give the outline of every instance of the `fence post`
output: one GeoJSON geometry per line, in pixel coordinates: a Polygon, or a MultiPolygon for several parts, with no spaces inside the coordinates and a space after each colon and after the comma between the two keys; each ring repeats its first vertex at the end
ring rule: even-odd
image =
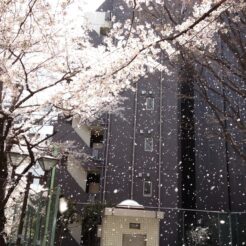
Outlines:
{"type": "Polygon", "coordinates": [[[185,245],[185,234],[184,221],[184,215],[185,211],[183,209],[182,211],[182,244],[185,245]]]}
{"type": "Polygon", "coordinates": [[[60,187],[57,187],[55,195],[55,202],[53,212],[52,221],[51,234],[50,241],[50,245],[53,246],[54,244],[55,238],[56,226],[58,211],[59,205],[60,191],[60,187]]]}
{"type": "Polygon", "coordinates": [[[20,221],[17,234],[17,238],[16,245],[19,246],[21,245],[22,235],[23,237],[22,233],[24,224],[24,220],[26,215],[26,209],[28,201],[28,197],[31,184],[33,182],[32,175],[31,173],[28,173],[27,178],[27,184],[25,188],[24,198],[22,207],[22,211],[20,217],[20,221]]]}
{"type": "Polygon", "coordinates": [[[218,232],[219,246],[221,246],[221,230],[220,219],[220,215],[218,212],[217,219],[218,217],[217,224],[218,228],[218,232]]]}
{"type": "Polygon", "coordinates": [[[229,219],[229,225],[230,239],[230,244],[231,246],[233,242],[232,241],[232,223],[231,216],[231,212],[228,213],[229,219]]]}
{"type": "Polygon", "coordinates": [[[37,217],[34,233],[33,244],[34,246],[37,245],[38,237],[40,234],[41,227],[40,229],[41,222],[41,218],[42,208],[43,202],[42,198],[43,192],[40,192],[40,194],[39,201],[40,201],[38,206],[37,217]]]}
{"type": "Polygon", "coordinates": [[[49,228],[50,214],[52,203],[52,195],[54,192],[54,187],[55,175],[56,167],[54,167],[52,168],[51,177],[49,192],[48,197],[49,198],[48,201],[48,205],[46,215],[45,225],[44,236],[42,244],[42,246],[46,246],[48,241],[48,232],[49,228]]]}

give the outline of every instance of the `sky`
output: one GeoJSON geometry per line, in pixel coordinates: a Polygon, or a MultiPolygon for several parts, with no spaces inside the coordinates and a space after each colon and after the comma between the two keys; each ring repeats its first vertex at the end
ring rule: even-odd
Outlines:
{"type": "Polygon", "coordinates": [[[89,12],[94,11],[105,1],[103,0],[83,0],[84,4],[83,9],[84,7],[84,11],[89,12]]]}

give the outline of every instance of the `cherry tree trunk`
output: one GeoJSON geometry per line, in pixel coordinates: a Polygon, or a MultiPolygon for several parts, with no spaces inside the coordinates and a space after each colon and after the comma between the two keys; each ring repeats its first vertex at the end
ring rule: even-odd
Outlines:
{"type": "Polygon", "coordinates": [[[5,212],[5,205],[6,205],[4,200],[6,192],[6,186],[8,173],[7,168],[7,161],[4,144],[5,144],[3,133],[4,129],[4,120],[2,119],[0,119],[0,245],[2,246],[6,245],[4,238],[4,230],[6,221],[5,212]]]}

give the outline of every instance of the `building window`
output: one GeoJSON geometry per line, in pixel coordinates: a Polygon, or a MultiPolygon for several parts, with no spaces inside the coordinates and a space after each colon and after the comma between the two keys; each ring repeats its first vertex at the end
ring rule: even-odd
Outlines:
{"type": "Polygon", "coordinates": [[[146,98],[146,110],[154,110],[154,98],[150,97],[146,98]]]}
{"type": "Polygon", "coordinates": [[[144,150],[147,151],[152,152],[153,150],[153,138],[145,138],[144,150]]]}
{"type": "Polygon", "coordinates": [[[100,183],[100,174],[92,172],[89,172],[87,175],[86,192],[89,193],[96,194],[94,193],[99,193],[100,183]]]}
{"type": "Polygon", "coordinates": [[[152,196],[152,182],[150,181],[144,181],[143,184],[143,196],[148,197],[152,196]]]}
{"type": "Polygon", "coordinates": [[[103,146],[103,140],[104,138],[103,133],[103,129],[92,129],[91,131],[90,146],[92,148],[97,149],[101,149],[103,146]]]}
{"type": "Polygon", "coordinates": [[[123,234],[122,237],[122,243],[120,245],[126,246],[127,244],[127,246],[132,245],[142,245],[146,246],[147,244],[147,236],[146,234],[142,234],[132,233],[130,234],[123,234]]]}

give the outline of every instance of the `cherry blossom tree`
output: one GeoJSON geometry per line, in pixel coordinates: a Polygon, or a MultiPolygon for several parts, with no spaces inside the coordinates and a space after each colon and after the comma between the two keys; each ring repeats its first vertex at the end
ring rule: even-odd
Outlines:
{"type": "Polygon", "coordinates": [[[82,29],[79,21],[66,18],[67,11],[72,7],[69,1],[61,1],[55,5],[50,5],[47,1],[33,0],[27,1],[22,0],[18,1],[1,1],[0,6],[1,17],[0,24],[0,57],[1,61],[0,70],[0,146],[1,185],[0,220],[0,244],[4,245],[3,233],[5,221],[4,210],[11,195],[21,179],[21,176],[25,175],[36,162],[43,150],[42,146],[53,135],[40,136],[38,128],[33,133],[34,126],[41,125],[47,121],[52,120],[54,110],[58,111],[61,107],[65,110],[72,108],[79,107],[80,103],[87,102],[81,110],[84,116],[94,114],[100,104],[109,102],[111,97],[107,95],[111,89],[101,84],[91,83],[92,79],[86,76],[95,77],[98,73],[96,66],[89,68],[85,65],[91,63],[91,57],[95,56],[98,49],[91,45],[86,31],[82,29]],[[7,177],[9,172],[7,154],[17,148],[29,155],[29,162],[16,179],[11,176],[9,181],[7,177]],[[75,87],[67,85],[74,79],[74,85],[81,84],[80,89],[84,89],[81,95],[83,100],[76,101],[80,94],[77,89],[77,98],[69,99],[66,94],[75,87]],[[60,105],[57,101],[65,103],[60,105]],[[79,73],[84,72],[84,77],[79,73]],[[104,98],[100,94],[104,92],[104,98]],[[68,100],[72,103],[67,104],[68,100]]]}
{"type": "MultiPolygon", "coordinates": [[[[180,48],[180,62],[185,69],[187,77],[192,78],[192,82],[188,81],[196,94],[196,99],[205,105],[206,109],[205,115],[207,123],[211,127],[205,128],[207,138],[215,138],[224,139],[226,143],[226,148],[233,152],[242,159],[240,160],[245,162],[246,158],[243,150],[245,129],[245,70],[245,8],[239,12],[231,14],[227,11],[220,16],[220,21],[224,23],[217,33],[217,38],[218,42],[216,51],[210,52],[206,49],[191,50],[180,48]]],[[[181,95],[182,98],[188,95],[181,95]]]]}
{"type": "Polygon", "coordinates": [[[34,164],[41,153],[37,149],[52,136],[41,137],[37,134],[30,134],[31,129],[36,123],[48,120],[53,114],[54,110],[61,111],[70,116],[79,116],[81,120],[92,119],[99,112],[107,111],[115,109],[120,99],[119,95],[122,90],[131,88],[133,84],[150,73],[160,70],[168,74],[172,71],[159,58],[163,54],[171,61],[175,60],[181,47],[202,54],[205,48],[211,53],[216,50],[216,33],[224,27],[224,22],[218,19],[225,11],[234,14],[245,8],[245,2],[241,0],[236,2],[232,0],[225,0],[215,1],[205,0],[194,3],[183,1],[181,8],[183,17],[175,20],[174,16],[178,6],[169,4],[162,0],[155,1],[131,0],[122,1],[123,8],[131,13],[124,22],[113,18],[113,28],[103,40],[102,44],[95,45],[86,27],[82,26],[80,6],[80,1],[73,1],[65,0],[52,2],[41,0],[5,0],[0,3],[0,109],[0,176],[1,182],[0,195],[0,228],[1,238],[0,244],[4,246],[3,233],[5,221],[4,209],[11,194],[18,183],[19,177],[15,180],[13,185],[6,191],[6,183],[8,174],[7,155],[15,146],[24,147],[27,151],[30,159],[29,163],[21,174],[25,175],[34,164]],[[39,117],[34,117],[35,112],[47,112],[39,117]],[[186,5],[190,4],[189,11],[185,11],[186,5]],[[143,13],[149,13],[145,19],[143,13]]]}
{"type": "Polygon", "coordinates": [[[222,29],[218,34],[218,38],[220,39],[220,46],[217,51],[213,53],[205,52],[202,57],[200,54],[186,52],[183,57],[185,61],[192,65],[192,72],[194,80],[194,88],[200,100],[204,102],[207,108],[206,118],[210,123],[210,129],[205,129],[208,138],[217,138],[224,139],[229,148],[239,156],[243,162],[246,158],[243,148],[244,143],[245,127],[245,48],[245,12],[241,12],[237,17],[243,20],[239,23],[235,23],[232,18],[228,18],[228,15],[223,17],[227,19],[226,31],[222,29]]]}

